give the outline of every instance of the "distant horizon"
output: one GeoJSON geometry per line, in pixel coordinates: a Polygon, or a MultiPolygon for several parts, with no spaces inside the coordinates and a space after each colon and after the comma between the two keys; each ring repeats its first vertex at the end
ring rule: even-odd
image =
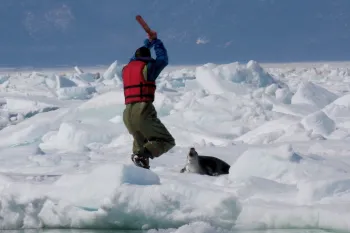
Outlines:
{"type": "MultiPolygon", "coordinates": [[[[71,72],[74,72],[74,67],[78,67],[85,72],[91,72],[91,70],[106,70],[113,62],[109,64],[100,64],[83,66],[75,65],[69,65],[47,66],[36,66],[38,67],[30,66],[0,66],[0,73],[13,72],[22,72],[41,71],[39,70],[46,71],[53,70],[64,71],[71,70],[71,72]]],[[[277,67],[275,68],[284,67],[298,67],[303,68],[327,65],[330,65],[334,67],[345,68],[350,68],[350,60],[346,61],[312,61],[290,62],[262,62],[256,61],[264,68],[270,68],[277,67]]],[[[174,65],[170,64],[163,70],[166,71],[177,69],[189,69],[204,65],[209,63],[204,63],[200,64],[178,64],[174,65]]],[[[214,64],[220,65],[225,64],[234,63],[234,61],[227,63],[211,63],[214,64]]],[[[117,63],[123,65],[125,63],[117,63]]],[[[247,64],[245,63],[240,63],[241,64],[247,64]]]]}
{"type": "MultiPolygon", "coordinates": [[[[322,59],[318,60],[310,60],[306,59],[294,60],[269,60],[261,59],[263,60],[255,59],[248,59],[242,60],[236,59],[228,60],[224,59],[221,61],[211,61],[209,58],[207,62],[188,62],[184,63],[178,62],[171,62],[171,54],[169,54],[170,59],[169,66],[199,66],[205,64],[211,63],[216,64],[225,64],[237,62],[242,64],[247,63],[252,60],[257,62],[260,64],[291,64],[296,63],[294,64],[301,63],[305,64],[308,63],[345,63],[350,62],[350,58],[348,59],[340,60],[330,59],[326,60],[322,59]]],[[[76,66],[83,67],[104,66],[108,66],[116,61],[120,64],[127,64],[129,61],[119,62],[123,59],[116,59],[108,61],[102,62],[91,62],[85,63],[87,62],[79,63],[58,63],[50,65],[45,63],[39,65],[38,63],[17,65],[13,64],[0,64],[0,69],[5,68],[26,68],[24,67],[33,68],[42,68],[65,67],[72,67],[76,66]]],[[[151,56],[154,58],[156,56],[151,56]]],[[[129,56],[128,58],[127,60],[129,60],[129,56]]]]}

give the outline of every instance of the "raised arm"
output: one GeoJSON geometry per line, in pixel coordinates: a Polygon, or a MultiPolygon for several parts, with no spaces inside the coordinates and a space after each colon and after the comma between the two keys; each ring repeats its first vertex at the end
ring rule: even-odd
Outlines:
{"type": "Polygon", "coordinates": [[[161,72],[168,64],[168,54],[166,49],[163,43],[160,39],[156,38],[150,43],[150,46],[154,46],[154,48],[156,56],[155,62],[152,62],[148,64],[148,80],[151,81],[155,81],[161,72]]]}

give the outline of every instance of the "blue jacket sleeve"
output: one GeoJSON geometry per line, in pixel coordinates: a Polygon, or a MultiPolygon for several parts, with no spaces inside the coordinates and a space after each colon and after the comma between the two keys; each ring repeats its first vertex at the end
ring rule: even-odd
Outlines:
{"type": "Polygon", "coordinates": [[[155,62],[150,62],[148,65],[148,69],[147,76],[148,81],[155,81],[161,72],[168,64],[168,56],[167,51],[163,43],[160,39],[155,39],[148,45],[152,47],[154,46],[154,48],[156,56],[155,62]]]}

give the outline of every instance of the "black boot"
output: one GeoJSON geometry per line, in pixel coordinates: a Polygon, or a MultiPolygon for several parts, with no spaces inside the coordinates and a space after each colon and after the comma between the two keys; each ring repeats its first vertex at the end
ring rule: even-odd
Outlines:
{"type": "Polygon", "coordinates": [[[153,159],[153,157],[151,153],[145,148],[144,147],[144,152],[139,154],[133,154],[132,153],[131,158],[135,165],[143,168],[148,169],[150,168],[149,163],[149,158],[153,159]]]}

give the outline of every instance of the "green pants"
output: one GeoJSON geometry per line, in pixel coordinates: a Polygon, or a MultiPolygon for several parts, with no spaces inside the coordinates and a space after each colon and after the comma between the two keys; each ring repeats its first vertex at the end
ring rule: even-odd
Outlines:
{"type": "Polygon", "coordinates": [[[129,132],[133,137],[133,153],[142,153],[144,148],[147,148],[153,157],[158,157],[165,153],[175,146],[175,140],[162,123],[158,118],[156,110],[151,102],[143,102],[137,103],[127,104],[125,109],[123,113],[123,120],[125,125],[129,132]]]}

